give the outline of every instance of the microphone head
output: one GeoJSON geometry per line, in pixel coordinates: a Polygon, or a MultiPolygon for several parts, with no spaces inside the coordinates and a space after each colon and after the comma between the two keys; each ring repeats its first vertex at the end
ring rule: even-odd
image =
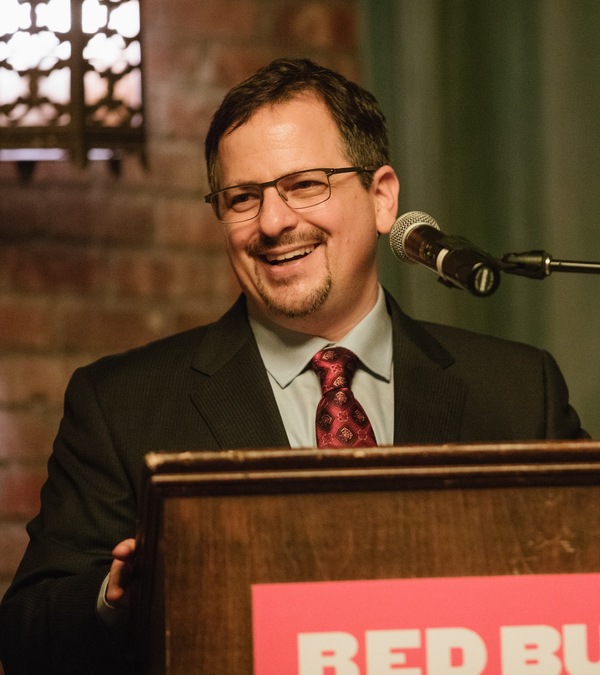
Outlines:
{"type": "Polygon", "coordinates": [[[390,246],[394,254],[401,260],[408,263],[414,264],[415,262],[406,255],[404,247],[405,238],[410,231],[416,227],[422,225],[426,225],[434,228],[438,230],[440,229],[435,219],[426,213],[419,211],[411,211],[398,217],[394,223],[390,231],[390,246]]]}

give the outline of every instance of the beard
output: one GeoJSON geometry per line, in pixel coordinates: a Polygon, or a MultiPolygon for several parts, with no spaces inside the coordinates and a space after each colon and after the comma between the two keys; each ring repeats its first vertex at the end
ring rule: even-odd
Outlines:
{"type": "Polygon", "coordinates": [[[306,317],[316,311],[326,300],[332,288],[332,280],[328,270],[326,276],[314,287],[305,291],[296,288],[293,278],[281,283],[275,292],[266,288],[260,276],[257,275],[256,289],[268,310],[281,316],[292,319],[306,317]]]}
{"type": "MultiPolygon", "coordinates": [[[[308,316],[321,307],[330,294],[332,286],[332,279],[328,262],[326,262],[324,273],[313,286],[307,287],[306,282],[292,277],[281,280],[276,287],[267,286],[261,276],[258,263],[255,268],[255,284],[257,292],[268,310],[276,314],[290,319],[301,318],[308,316]]],[[[248,247],[247,251],[249,255],[263,255],[278,245],[300,245],[304,243],[324,243],[326,239],[325,234],[315,228],[299,237],[295,235],[285,234],[275,240],[263,236],[248,247]]]]}

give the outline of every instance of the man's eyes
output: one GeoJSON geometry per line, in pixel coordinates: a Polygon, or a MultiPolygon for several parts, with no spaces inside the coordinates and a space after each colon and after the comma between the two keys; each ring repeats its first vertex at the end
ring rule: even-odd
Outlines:
{"type": "Polygon", "coordinates": [[[317,188],[323,185],[323,183],[317,180],[311,179],[303,179],[305,180],[298,181],[288,188],[291,190],[307,190],[313,188],[317,188]]]}
{"type": "Polygon", "coordinates": [[[286,192],[297,192],[321,190],[327,187],[327,183],[321,179],[313,176],[309,177],[302,177],[298,176],[283,187],[286,192]]]}
{"type": "Polygon", "coordinates": [[[253,191],[239,191],[234,193],[230,193],[228,196],[227,202],[230,208],[233,208],[250,204],[254,204],[256,201],[260,200],[260,195],[253,191]]]}

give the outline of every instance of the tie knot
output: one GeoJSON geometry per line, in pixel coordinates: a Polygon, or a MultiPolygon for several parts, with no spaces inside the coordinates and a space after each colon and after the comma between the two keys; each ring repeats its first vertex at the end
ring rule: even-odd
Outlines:
{"type": "Polygon", "coordinates": [[[327,348],[315,354],[311,361],[311,365],[313,369],[319,377],[321,384],[322,394],[332,389],[345,387],[350,388],[353,376],[357,367],[358,359],[356,355],[351,351],[342,347],[327,348]]]}

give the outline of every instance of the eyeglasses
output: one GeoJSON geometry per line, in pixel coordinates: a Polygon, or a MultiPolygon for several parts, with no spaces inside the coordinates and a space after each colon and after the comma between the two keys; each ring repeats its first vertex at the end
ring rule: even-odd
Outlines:
{"type": "Polygon", "coordinates": [[[364,173],[370,173],[377,170],[363,167],[345,167],[343,168],[322,168],[306,170],[288,174],[271,181],[232,186],[218,190],[205,196],[205,201],[211,204],[217,217],[222,223],[229,224],[243,222],[255,218],[259,213],[262,207],[264,190],[269,187],[275,187],[279,195],[289,207],[295,210],[315,206],[328,200],[331,195],[330,175],[353,172],[364,173]]]}

